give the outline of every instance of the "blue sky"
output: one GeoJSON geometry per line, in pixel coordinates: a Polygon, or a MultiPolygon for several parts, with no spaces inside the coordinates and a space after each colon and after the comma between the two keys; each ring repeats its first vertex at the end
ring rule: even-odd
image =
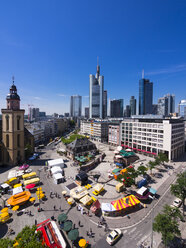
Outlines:
{"type": "Polygon", "coordinates": [[[34,0],[30,1],[20,0],[7,0],[0,3],[0,107],[5,108],[5,98],[11,84],[11,76],[15,75],[15,83],[21,98],[21,106],[27,110],[27,105],[32,104],[49,114],[69,112],[69,103],[70,95],[78,94],[83,96],[83,105],[88,106],[89,84],[89,74],[96,74],[97,55],[100,58],[101,74],[105,76],[105,87],[108,91],[108,98],[123,98],[126,105],[133,94],[138,100],[138,84],[143,68],[145,72],[145,77],[154,82],[154,104],[158,98],[167,93],[172,93],[176,95],[176,105],[182,99],[186,99],[186,0],[158,0],[126,0],[88,0],[52,0],[34,0]]]}

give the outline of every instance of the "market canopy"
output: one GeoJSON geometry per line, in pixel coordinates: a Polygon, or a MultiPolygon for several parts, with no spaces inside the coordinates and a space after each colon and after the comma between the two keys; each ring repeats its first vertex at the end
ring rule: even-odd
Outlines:
{"type": "Polygon", "coordinates": [[[89,205],[92,201],[93,203],[93,199],[88,195],[85,195],[84,197],[80,199],[80,202],[84,205],[89,205]]]}
{"type": "Polygon", "coordinates": [[[121,171],[121,169],[117,168],[113,170],[112,173],[113,174],[115,174],[121,171]]]}
{"type": "Polygon", "coordinates": [[[130,195],[128,196],[115,201],[112,201],[111,203],[114,207],[116,210],[120,210],[130,207],[134,206],[140,203],[140,202],[134,195],[130,195]]]}
{"type": "Polygon", "coordinates": [[[68,234],[68,238],[72,241],[74,241],[78,238],[79,234],[79,233],[78,229],[72,229],[68,234]]]}
{"type": "Polygon", "coordinates": [[[78,244],[79,244],[80,247],[85,247],[87,243],[85,239],[80,239],[78,244]]]}
{"type": "Polygon", "coordinates": [[[101,203],[101,207],[102,211],[106,212],[110,212],[115,211],[115,209],[113,205],[109,203],[101,203]]]}
{"type": "Polygon", "coordinates": [[[61,222],[65,222],[67,219],[67,214],[63,213],[58,216],[58,221],[61,222]]]}
{"type": "Polygon", "coordinates": [[[133,152],[128,152],[124,150],[121,150],[120,153],[123,157],[126,157],[135,156],[135,153],[133,152]]]}
{"type": "Polygon", "coordinates": [[[103,186],[104,185],[99,183],[97,184],[96,185],[93,189],[96,191],[98,191],[98,192],[102,190],[103,186]]]}

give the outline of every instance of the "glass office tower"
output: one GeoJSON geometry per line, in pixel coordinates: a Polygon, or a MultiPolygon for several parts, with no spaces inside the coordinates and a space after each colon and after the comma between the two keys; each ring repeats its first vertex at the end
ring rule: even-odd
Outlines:
{"type": "Polygon", "coordinates": [[[152,110],[153,94],[153,83],[148,80],[143,78],[144,79],[139,80],[139,115],[152,114],[152,110]]]}

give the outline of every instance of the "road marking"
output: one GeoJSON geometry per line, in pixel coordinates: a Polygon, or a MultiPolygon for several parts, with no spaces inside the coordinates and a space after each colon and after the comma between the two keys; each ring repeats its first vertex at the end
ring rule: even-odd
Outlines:
{"type": "Polygon", "coordinates": [[[123,233],[124,234],[128,231],[126,230],[124,230],[123,233]]]}
{"type": "Polygon", "coordinates": [[[136,229],[136,227],[134,228],[128,233],[129,235],[135,231],[136,229]]]}

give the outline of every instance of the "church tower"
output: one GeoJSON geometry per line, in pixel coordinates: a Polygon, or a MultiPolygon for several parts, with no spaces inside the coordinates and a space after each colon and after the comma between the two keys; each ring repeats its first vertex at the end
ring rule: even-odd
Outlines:
{"type": "Polygon", "coordinates": [[[13,83],[11,87],[10,88],[10,93],[8,94],[6,98],[7,102],[7,107],[6,109],[2,109],[2,141],[4,146],[4,150],[3,155],[4,164],[12,165],[16,165],[16,164],[21,162],[24,161],[24,114],[25,110],[21,109],[20,108],[20,98],[18,94],[17,93],[17,89],[15,85],[14,84],[14,77],[13,79],[13,83]]]}

